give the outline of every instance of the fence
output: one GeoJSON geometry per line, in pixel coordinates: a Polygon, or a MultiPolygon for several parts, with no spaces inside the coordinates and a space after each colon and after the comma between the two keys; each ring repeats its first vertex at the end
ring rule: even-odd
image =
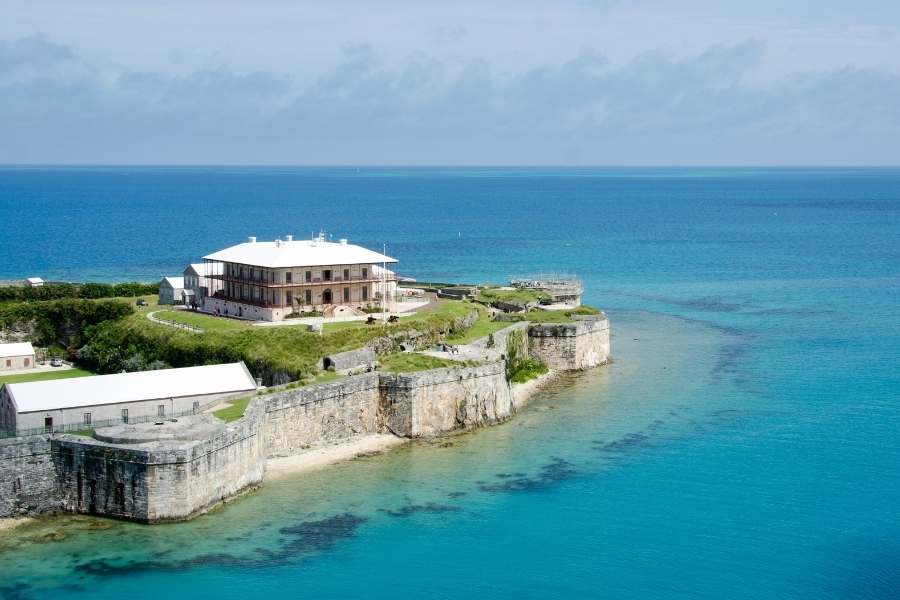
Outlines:
{"type": "Polygon", "coordinates": [[[130,417],[126,419],[121,418],[93,421],[88,424],[83,422],[32,428],[18,429],[14,432],[8,431],[0,431],[0,439],[55,433],[83,432],[110,426],[126,424],[137,424],[153,422],[162,422],[202,413],[207,409],[221,402],[221,400],[217,400],[192,410],[178,412],[161,417],[156,415],[149,415],[130,417]]]}
{"type": "Polygon", "coordinates": [[[197,333],[203,333],[204,331],[202,328],[192,325],[158,317],[155,312],[147,315],[150,320],[157,323],[197,333]]]}

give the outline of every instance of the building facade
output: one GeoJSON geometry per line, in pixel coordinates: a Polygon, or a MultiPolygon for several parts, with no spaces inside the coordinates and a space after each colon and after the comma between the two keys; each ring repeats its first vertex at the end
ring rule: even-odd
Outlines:
{"type": "Polygon", "coordinates": [[[183,277],[171,277],[167,276],[162,279],[160,283],[158,304],[163,305],[170,305],[183,302],[184,298],[184,293],[185,286],[183,277]]]}
{"type": "Polygon", "coordinates": [[[398,262],[393,258],[349,243],[344,238],[337,242],[329,242],[321,235],[313,240],[293,240],[292,236],[270,242],[258,242],[251,236],[248,241],[204,257],[205,261],[222,265],[220,274],[207,275],[208,280],[218,282],[218,290],[204,297],[203,306],[207,312],[255,320],[278,321],[296,313],[316,311],[327,317],[350,313],[364,307],[382,306],[393,299],[396,289],[397,276],[384,265],[398,262]]]}
{"type": "MultiPolygon", "coordinates": [[[[223,264],[210,261],[206,263],[192,263],[183,271],[183,284],[185,293],[190,292],[187,297],[192,298],[194,303],[198,306],[202,305],[202,299],[207,296],[214,296],[221,288],[221,279],[215,278],[210,278],[209,275],[222,276],[223,264]]],[[[187,305],[191,302],[185,302],[187,305]]]]}
{"type": "Polygon", "coordinates": [[[227,399],[255,392],[257,383],[243,363],[238,363],[192,367],[7,384],[0,391],[0,433],[24,435],[45,432],[62,432],[127,422],[138,423],[196,413],[227,399]]]}
{"type": "Polygon", "coordinates": [[[13,371],[34,368],[35,364],[35,352],[31,343],[24,342],[18,343],[8,343],[0,344],[0,371],[13,371]]]}

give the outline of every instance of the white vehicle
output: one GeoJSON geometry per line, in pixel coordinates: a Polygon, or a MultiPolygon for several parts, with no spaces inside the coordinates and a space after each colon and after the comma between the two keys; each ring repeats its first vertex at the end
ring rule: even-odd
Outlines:
{"type": "Polygon", "coordinates": [[[61,358],[57,357],[53,357],[52,359],[51,357],[50,363],[52,367],[59,367],[63,366],[63,362],[61,358]]]}

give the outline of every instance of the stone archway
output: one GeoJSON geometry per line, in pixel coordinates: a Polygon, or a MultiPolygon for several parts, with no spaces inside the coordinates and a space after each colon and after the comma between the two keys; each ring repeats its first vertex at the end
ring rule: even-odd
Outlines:
{"type": "Polygon", "coordinates": [[[325,289],[322,294],[322,304],[331,304],[333,300],[332,296],[332,292],[331,289],[325,289]]]}

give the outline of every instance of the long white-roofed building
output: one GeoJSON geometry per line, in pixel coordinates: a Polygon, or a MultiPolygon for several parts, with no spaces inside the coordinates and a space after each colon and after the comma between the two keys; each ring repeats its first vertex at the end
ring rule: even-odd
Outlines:
{"type": "Polygon", "coordinates": [[[346,310],[382,304],[396,293],[397,275],[386,266],[397,262],[395,258],[349,243],[345,238],[335,242],[326,241],[323,233],[311,240],[294,240],[292,236],[272,241],[258,241],[252,236],[248,241],[205,256],[203,260],[211,265],[202,275],[208,280],[221,282],[220,289],[204,298],[203,307],[207,312],[255,320],[278,321],[297,311],[321,311],[327,316],[338,315],[346,310]]]}
{"type": "Polygon", "coordinates": [[[191,367],[7,384],[0,391],[0,431],[6,435],[21,435],[45,432],[59,432],[122,423],[138,423],[196,413],[229,398],[245,395],[256,390],[258,384],[242,362],[225,364],[191,367]]]}

